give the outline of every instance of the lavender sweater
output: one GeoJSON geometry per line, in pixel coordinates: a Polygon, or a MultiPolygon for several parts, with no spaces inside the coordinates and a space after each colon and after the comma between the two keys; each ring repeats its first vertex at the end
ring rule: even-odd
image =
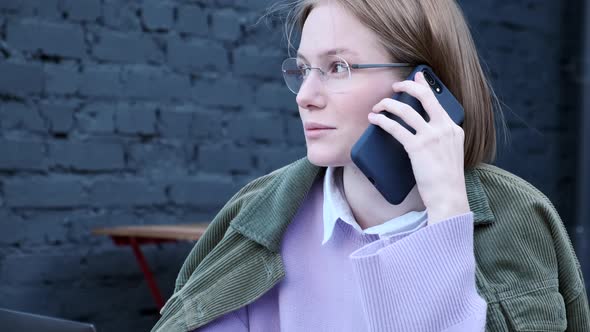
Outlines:
{"type": "Polygon", "coordinates": [[[252,303],[217,319],[195,331],[204,332],[229,331],[414,331],[484,331],[487,303],[478,295],[475,282],[475,262],[473,250],[473,213],[460,215],[430,226],[385,237],[360,232],[349,224],[338,220],[334,228],[330,241],[322,245],[324,231],[322,222],[324,197],[322,182],[317,180],[286,232],[282,242],[281,251],[285,267],[286,277],[272,289],[252,303]]]}

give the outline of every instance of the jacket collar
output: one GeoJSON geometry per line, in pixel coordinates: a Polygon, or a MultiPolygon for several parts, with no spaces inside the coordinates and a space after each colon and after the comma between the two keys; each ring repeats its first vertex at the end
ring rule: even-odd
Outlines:
{"type": "MultiPolygon", "coordinates": [[[[323,175],[327,168],[314,165],[305,157],[279,170],[266,189],[262,191],[244,207],[232,221],[230,226],[243,235],[257,242],[273,252],[279,252],[283,235],[292,219],[305,198],[317,176],[323,175]]],[[[495,220],[482,184],[476,169],[465,170],[465,179],[468,198],[470,207],[474,214],[474,225],[491,223],[495,220]]]]}

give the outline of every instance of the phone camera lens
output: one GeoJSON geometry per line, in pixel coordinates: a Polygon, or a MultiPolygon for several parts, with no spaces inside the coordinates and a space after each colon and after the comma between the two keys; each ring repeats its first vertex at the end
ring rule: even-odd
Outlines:
{"type": "Polygon", "coordinates": [[[435,75],[430,73],[429,71],[425,69],[426,70],[422,70],[422,72],[426,81],[437,94],[442,94],[443,90],[441,86],[434,77],[436,77],[435,75]]]}
{"type": "Polygon", "coordinates": [[[425,70],[424,69],[423,73],[426,80],[431,86],[435,85],[435,82],[431,75],[425,70]]]}

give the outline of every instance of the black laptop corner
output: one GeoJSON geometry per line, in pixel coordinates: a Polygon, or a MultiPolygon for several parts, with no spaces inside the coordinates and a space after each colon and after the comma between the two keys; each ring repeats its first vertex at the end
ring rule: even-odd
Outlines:
{"type": "Polygon", "coordinates": [[[97,332],[92,324],[78,322],[39,315],[4,309],[0,309],[0,330],[3,332],[19,332],[28,331],[51,332],[97,332]]]}

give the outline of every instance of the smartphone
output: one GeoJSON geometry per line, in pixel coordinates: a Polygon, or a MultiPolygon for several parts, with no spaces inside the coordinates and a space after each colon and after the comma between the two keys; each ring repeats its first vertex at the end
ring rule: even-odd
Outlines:
{"type": "MultiPolygon", "coordinates": [[[[389,203],[396,205],[400,204],[405,199],[416,183],[409,157],[402,144],[390,134],[377,125],[370,124],[358,141],[353,146],[351,152],[351,159],[389,203]]],[[[408,76],[407,80],[414,80],[415,74],[421,71],[433,92],[441,105],[457,125],[462,126],[464,118],[464,111],[462,106],[436,75],[428,65],[418,65],[408,76]]],[[[427,121],[429,121],[429,117],[419,100],[406,93],[395,93],[391,98],[409,105],[427,121]]],[[[415,130],[408,125],[399,117],[386,111],[380,113],[397,122],[414,134],[415,130]]]]}

